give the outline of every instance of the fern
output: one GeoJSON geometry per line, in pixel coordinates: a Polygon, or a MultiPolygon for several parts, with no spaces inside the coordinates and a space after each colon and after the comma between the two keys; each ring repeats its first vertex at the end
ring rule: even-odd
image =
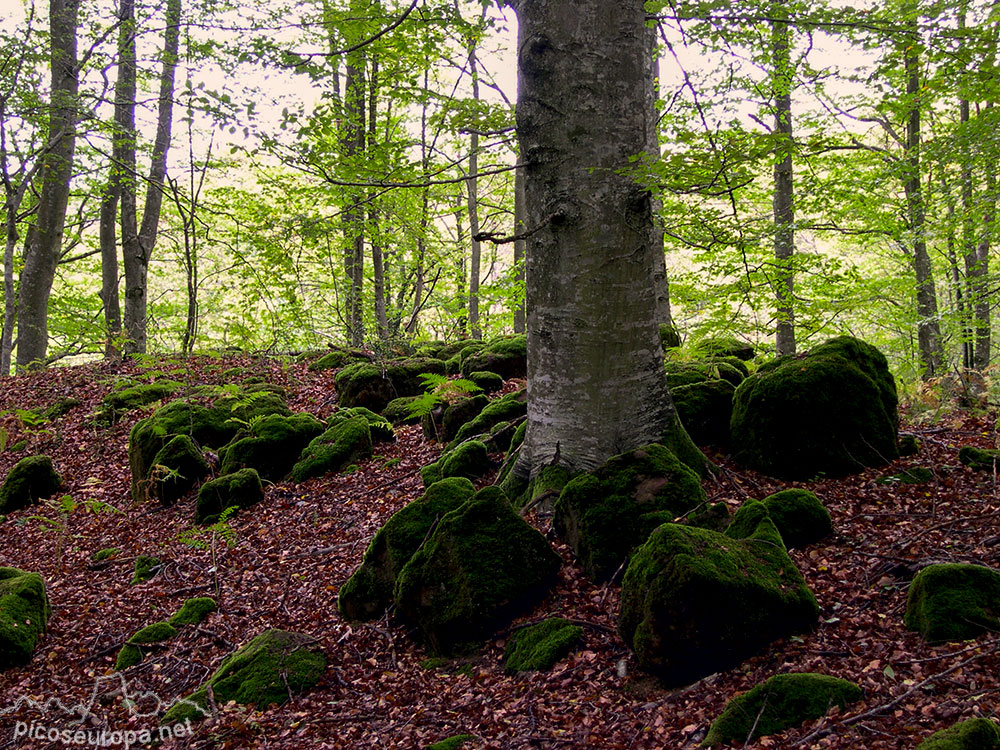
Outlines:
{"type": "Polygon", "coordinates": [[[426,389],[425,393],[414,399],[406,408],[410,417],[422,417],[434,410],[437,406],[452,403],[467,395],[481,392],[482,388],[470,380],[460,378],[452,380],[445,376],[432,373],[425,373],[420,375],[421,381],[426,389]]]}

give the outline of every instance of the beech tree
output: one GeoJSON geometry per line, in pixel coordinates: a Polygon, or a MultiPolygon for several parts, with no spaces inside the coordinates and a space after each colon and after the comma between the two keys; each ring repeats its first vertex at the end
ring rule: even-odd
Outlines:
{"type": "Polygon", "coordinates": [[[629,164],[649,148],[648,41],[644,1],[580,0],[569,10],[559,0],[516,0],[519,28],[517,128],[525,174],[526,222],[528,230],[526,281],[529,393],[526,437],[516,471],[522,480],[555,463],[572,471],[593,469],[612,455],[659,440],[673,446],[684,461],[699,465],[703,460],[680,424],[665,379],[657,316],[657,288],[654,279],[658,250],[650,192],[635,179],[629,164]]]}

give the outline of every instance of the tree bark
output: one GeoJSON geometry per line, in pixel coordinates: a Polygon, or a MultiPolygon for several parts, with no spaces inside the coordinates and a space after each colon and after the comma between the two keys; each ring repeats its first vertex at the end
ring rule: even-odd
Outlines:
{"type": "MultiPolygon", "coordinates": [[[[479,136],[477,131],[473,130],[470,135],[470,152],[468,172],[468,178],[466,182],[467,190],[470,243],[469,281],[468,292],[468,323],[470,335],[474,339],[482,339],[479,308],[479,295],[481,264],[481,241],[477,239],[480,230],[478,198],[478,176],[479,136]]],[[[468,60],[472,84],[473,100],[478,103],[480,99],[477,48],[474,37],[469,46],[468,60]]]]}
{"type": "MultiPolygon", "coordinates": [[[[774,122],[775,152],[773,205],[776,309],[776,352],[778,356],[794,354],[796,350],[794,307],[794,276],[793,261],[795,250],[794,227],[793,134],[791,93],[792,89],[791,32],[788,22],[779,20],[772,23],[774,122]]],[[[785,0],[774,0],[775,16],[782,19],[785,14],[785,0]]]]}
{"type": "MultiPolygon", "coordinates": [[[[376,191],[372,190],[368,196],[368,230],[371,241],[371,246],[376,327],[378,339],[383,342],[389,339],[389,327],[387,313],[385,264],[379,229],[380,216],[376,191]]],[[[376,146],[377,132],[378,70],[378,60],[373,56],[370,64],[368,125],[369,149],[374,150],[376,146]]]]}
{"type": "Polygon", "coordinates": [[[48,147],[43,163],[36,225],[29,230],[26,244],[24,266],[21,273],[18,306],[17,369],[23,370],[33,366],[44,366],[48,342],[47,308],[61,247],[73,168],[79,77],[77,61],[77,29],[79,0],[50,0],[51,96],[48,130],[48,147]]]}
{"type": "MultiPolygon", "coordinates": [[[[344,264],[347,286],[345,310],[348,338],[353,346],[362,346],[364,339],[362,300],[364,257],[364,227],[365,211],[362,204],[366,193],[361,190],[354,190],[347,195],[348,205],[343,214],[345,245],[344,264]]],[[[344,153],[349,163],[356,166],[365,150],[365,104],[366,100],[365,61],[363,52],[355,51],[347,55],[344,99],[345,111],[344,153]]]]}
{"type": "Polygon", "coordinates": [[[523,168],[518,167],[515,172],[515,220],[514,233],[521,238],[515,240],[514,244],[513,257],[516,270],[515,280],[522,288],[518,295],[518,300],[514,308],[513,330],[515,334],[525,334],[525,308],[523,292],[525,277],[524,271],[526,240],[523,236],[527,227],[525,215],[524,174],[523,168]]]}
{"type": "Polygon", "coordinates": [[[546,465],[559,464],[571,470],[592,470],[613,455],[651,442],[664,441],[679,451],[681,459],[703,467],[705,462],[679,423],[666,382],[657,318],[657,292],[653,277],[657,254],[650,193],[626,173],[631,158],[646,151],[649,145],[646,14],[642,0],[578,0],[569,12],[559,0],[519,0],[516,4],[519,20],[519,94],[517,126],[525,172],[527,224],[540,229],[528,239],[527,254],[528,419],[526,437],[515,472],[524,479],[546,465]]]}
{"type": "MultiPolygon", "coordinates": [[[[646,28],[647,57],[646,88],[647,158],[651,161],[658,161],[660,157],[659,132],[659,115],[657,108],[659,77],[659,63],[657,55],[657,31],[655,27],[646,28]]],[[[666,270],[663,228],[659,217],[662,209],[661,200],[655,199],[652,206],[654,226],[653,243],[654,261],[653,276],[656,292],[657,321],[673,327],[669,293],[669,283],[666,270]]]]}

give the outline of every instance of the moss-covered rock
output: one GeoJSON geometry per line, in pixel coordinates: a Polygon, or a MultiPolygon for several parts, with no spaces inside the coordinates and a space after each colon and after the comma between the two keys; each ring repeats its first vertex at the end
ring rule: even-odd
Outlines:
{"type": "Polygon", "coordinates": [[[691,344],[690,349],[702,357],[733,357],[747,362],[755,357],[754,345],[731,336],[717,336],[704,338],[691,344]]]}
{"type": "Polygon", "coordinates": [[[44,581],[39,574],[9,567],[0,567],[0,671],[28,663],[40,637],[44,632],[51,612],[44,581]]]}
{"type": "Polygon", "coordinates": [[[220,451],[221,474],[231,474],[245,468],[253,468],[264,480],[277,481],[289,473],[310,441],[324,432],[324,425],[311,414],[301,413],[289,416],[268,415],[253,423],[247,435],[235,440],[220,451]]]}
{"type": "Polygon", "coordinates": [[[261,478],[254,468],[246,468],[217,478],[204,483],[199,490],[195,511],[195,522],[201,524],[214,523],[227,508],[234,507],[241,509],[246,509],[264,500],[264,494],[261,478]]]}
{"type": "Polygon", "coordinates": [[[427,537],[428,531],[446,514],[458,508],[473,496],[475,489],[468,479],[454,477],[431,485],[419,499],[405,506],[390,518],[371,541],[360,566],[338,592],[338,607],[347,620],[368,620],[380,617],[392,600],[396,580],[400,572],[427,537]]]}
{"type": "Polygon", "coordinates": [[[746,466],[772,476],[791,479],[809,479],[821,474],[838,476],[887,463],[897,457],[896,437],[898,424],[896,389],[884,356],[874,347],[851,337],[840,337],[824,343],[805,355],[783,357],[763,365],[735,390],[731,426],[731,439],[736,459],[746,466]]]}
{"type": "Polygon", "coordinates": [[[78,398],[74,397],[65,397],[57,400],[46,407],[41,412],[41,416],[44,420],[51,421],[59,418],[63,416],[73,409],[81,405],[82,401],[78,398]]]}
{"type": "Polygon", "coordinates": [[[452,441],[461,427],[479,415],[490,403],[490,399],[484,393],[478,395],[460,398],[454,402],[432,410],[421,418],[421,424],[424,436],[428,439],[446,443],[452,441]]]}
{"type": "Polygon", "coordinates": [[[745,379],[745,375],[736,367],[723,360],[714,359],[701,361],[681,361],[669,360],[665,362],[668,386],[673,391],[677,387],[712,381],[723,380],[735,388],[745,379]]]}
{"type": "Polygon", "coordinates": [[[382,411],[382,416],[394,426],[419,424],[421,421],[421,417],[419,411],[413,410],[412,405],[421,398],[418,396],[412,396],[392,399],[382,411]]]}
{"type": "Polygon", "coordinates": [[[887,475],[879,478],[876,483],[883,485],[914,484],[923,484],[933,481],[935,475],[933,469],[926,467],[914,467],[891,475],[887,475]]]}
{"type": "Polygon", "coordinates": [[[389,361],[383,364],[372,362],[361,362],[344,367],[337,375],[335,381],[341,407],[361,406],[380,413],[394,398],[420,395],[424,390],[420,375],[425,374],[445,374],[445,364],[441,360],[429,358],[410,358],[389,361]]]}
{"type": "Polygon", "coordinates": [[[520,628],[512,633],[505,648],[504,659],[506,672],[549,670],[578,644],[582,637],[583,629],[562,618],[550,618],[534,625],[520,628]]]}
{"type": "Polygon", "coordinates": [[[326,428],[331,428],[346,420],[359,416],[365,418],[368,423],[371,437],[373,443],[385,443],[395,441],[396,435],[392,424],[383,416],[363,407],[355,407],[339,410],[329,417],[326,428]]]}
{"type": "Polygon", "coordinates": [[[162,643],[171,639],[176,636],[178,632],[174,626],[167,622],[157,622],[143,628],[132,635],[119,651],[115,667],[115,671],[122,671],[141,662],[145,654],[142,646],[162,643]]]}
{"type": "Polygon", "coordinates": [[[833,532],[832,520],[829,512],[816,495],[808,490],[793,488],[777,492],[767,497],[762,501],[779,532],[787,548],[799,548],[815,543],[833,532]]]}
{"type": "Polygon", "coordinates": [[[521,334],[494,340],[478,351],[463,358],[461,365],[461,374],[467,378],[471,372],[489,371],[498,374],[505,380],[513,378],[526,378],[527,366],[527,356],[526,337],[521,334]]]}
{"type": "Polygon", "coordinates": [[[498,628],[536,604],[556,581],[560,559],[540,533],[529,525],[512,509],[502,492],[497,487],[486,487],[457,509],[444,515],[425,543],[406,564],[398,577],[394,594],[398,610],[418,625],[433,654],[454,655],[475,649],[498,628]]]}
{"type": "Polygon", "coordinates": [[[973,470],[991,472],[1000,470],[1000,451],[993,449],[982,449],[972,446],[963,446],[959,452],[959,461],[973,470]]]}
{"type": "Polygon", "coordinates": [[[806,721],[824,717],[833,706],[843,708],[862,699],[862,689],[852,682],[826,675],[810,673],[794,673],[773,676],[749,691],[730,700],[719,717],[714,720],[702,745],[713,746],[736,740],[742,742],[776,733],[801,724],[806,721]]]}
{"type": "Polygon", "coordinates": [[[175,435],[155,454],[146,487],[149,497],[157,500],[163,505],[167,506],[171,505],[193,488],[208,474],[211,468],[201,452],[190,437],[186,435],[175,435]]]}
{"type": "Polygon", "coordinates": [[[596,580],[605,580],[615,573],[626,560],[631,550],[642,544],[656,527],[694,509],[706,500],[699,478],[665,446],[652,444],[612,458],[594,472],[579,475],[567,483],[555,503],[554,527],[572,548],[587,574],[596,580]]]}
{"type": "Polygon", "coordinates": [[[907,628],[919,632],[928,642],[956,641],[974,638],[985,632],[995,632],[1000,629],[1000,572],[984,566],[957,563],[928,565],[919,571],[911,583],[908,593],[904,622],[907,628]]]}
{"type": "Polygon", "coordinates": [[[738,540],[711,531],[670,523],[660,526],[634,554],[623,579],[619,631],[627,644],[635,651],[640,666],[672,686],[687,684],[719,670],[730,669],[774,640],[810,629],[818,619],[818,605],[801,575],[788,556],[777,530],[769,519],[764,519],[750,538],[738,540]]]}
{"type": "Polygon", "coordinates": [[[130,583],[136,585],[151,579],[158,573],[163,563],[158,558],[147,555],[139,555],[135,560],[133,570],[133,577],[130,583]]]}
{"type": "Polygon", "coordinates": [[[477,440],[470,440],[461,444],[457,448],[441,457],[438,461],[421,469],[421,477],[425,487],[429,487],[435,483],[450,477],[462,477],[473,479],[483,476],[492,469],[493,465],[489,458],[486,445],[482,442],[477,440]]]}
{"type": "Polygon", "coordinates": [[[355,416],[344,420],[340,420],[310,442],[303,451],[299,460],[292,469],[292,477],[295,482],[302,482],[309,478],[339,471],[360,460],[371,457],[372,453],[372,441],[369,421],[363,416],[355,416]]]}
{"type": "Polygon", "coordinates": [[[447,361],[463,352],[471,353],[482,349],[486,344],[482,341],[474,339],[463,339],[445,345],[439,349],[433,356],[439,359],[447,361]]]}
{"type": "Polygon", "coordinates": [[[210,685],[216,704],[222,705],[230,701],[262,709],[273,703],[281,704],[287,701],[295,694],[304,692],[318,683],[326,666],[326,659],[311,636],[280,630],[268,630],[259,635],[225,659],[214,674],[194,693],[171,707],[160,721],[163,725],[174,724],[188,719],[199,720],[207,716],[210,709],[208,690],[210,685]]]}
{"type": "Polygon", "coordinates": [[[502,422],[511,422],[527,414],[527,395],[524,389],[492,401],[473,419],[462,425],[455,435],[454,439],[449,448],[475,436],[486,435],[496,425],[502,422]]]}
{"type": "Polygon", "coordinates": [[[906,457],[918,454],[921,450],[922,444],[919,438],[912,434],[907,433],[899,435],[898,444],[898,452],[901,457],[906,457]]]}
{"type": "Polygon", "coordinates": [[[977,717],[968,720],[962,721],[948,728],[939,731],[924,740],[917,746],[917,750],[1000,750],[1000,727],[993,721],[986,718],[977,717]]]}
{"type": "Polygon", "coordinates": [[[186,600],[179,610],[171,616],[169,623],[172,627],[177,628],[185,626],[196,625],[203,621],[206,617],[217,609],[217,605],[214,599],[207,597],[199,597],[186,600]]]}
{"type": "Polygon", "coordinates": [[[503,376],[493,372],[483,371],[473,371],[468,374],[467,379],[473,383],[478,387],[486,394],[494,393],[502,389],[504,384],[504,380],[503,376]]]}
{"type": "Polygon", "coordinates": [[[181,388],[184,384],[166,379],[152,383],[138,384],[111,391],[103,397],[98,414],[98,421],[103,424],[111,425],[117,422],[125,413],[169,398],[181,388]]]}
{"type": "Polygon", "coordinates": [[[455,735],[426,746],[425,750],[460,750],[466,743],[474,740],[476,736],[469,734],[455,735]]]}
{"type": "Polygon", "coordinates": [[[55,470],[51,458],[43,455],[25,457],[14,465],[0,487],[0,511],[5,513],[24,508],[40,499],[49,497],[62,487],[62,479],[55,470]]]}
{"type": "Polygon", "coordinates": [[[699,445],[727,445],[729,441],[734,387],[730,382],[723,380],[708,380],[672,388],[671,393],[680,420],[693,441],[699,445]]]}
{"type": "Polygon", "coordinates": [[[372,358],[369,354],[361,350],[342,347],[333,347],[329,352],[315,360],[309,364],[309,370],[314,371],[318,371],[341,368],[347,365],[360,361],[368,361],[372,358]]]}
{"type": "Polygon", "coordinates": [[[286,402],[287,395],[282,387],[265,383],[247,386],[235,394],[227,394],[215,401],[212,408],[225,416],[227,423],[240,429],[245,428],[261,418],[274,415],[288,417],[293,415],[286,402]]]}
{"type": "Polygon", "coordinates": [[[677,328],[668,323],[662,323],[658,326],[661,345],[664,350],[675,348],[681,346],[681,338],[677,328]]]}
{"type": "Polygon", "coordinates": [[[121,553],[121,549],[116,547],[109,548],[106,548],[93,552],[90,559],[95,562],[100,562],[111,559],[117,556],[121,553]]]}
{"type": "Polygon", "coordinates": [[[457,375],[462,373],[462,364],[466,358],[480,351],[486,346],[486,342],[473,340],[469,340],[456,352],[449,357],[445,358],[446,366],[446,374],[451,375],[457,375]]]}

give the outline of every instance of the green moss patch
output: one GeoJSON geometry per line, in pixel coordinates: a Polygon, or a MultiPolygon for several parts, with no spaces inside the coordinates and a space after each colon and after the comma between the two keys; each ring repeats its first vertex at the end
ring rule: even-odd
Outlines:
{"type": "Polygon", "coordinates": [[[121,552],[120,548],[113,547],[99,550],[92,553],[91,558],[93,562],[99,562],[113,558],[120,554],[121,552]]]}
{"type": "Polygon", "coordinates": [[[382,411],[382,416],[394,426],[418,424],[421,420],[419,413],[415,413],[412,407],[413,403],[419,399],[419,396],[404,397],[396,398],[389,402],[382,411]]]}
{"type": "Polygon", "coordinates": [[[467,379],[478,387],[486,394],[494,393],[502,389],[504,382],[504,378],[497,373],[485,371],[476,371],[468,373],[467,379]]]}
{"type": "Polygon", "coordinates": [[[699,445],[727,445],[729,441],[734,387],[730,382],[723,380],[708,380],[671,388],[671,394],[679,417],[692,440],[699,445]]]}
{"type": "Polygon", "coordinates": [[[833,532],[832,520],[828,510],[814,493],[803,489],[792,488],[775,493],[765,498],[762,502],[780,534],[787,548],[801,548],[819,541],[833,532]]]}
{"type": "Polygon", "coordinates": [[[642,544],[656,527],[696,508],[706,500],[699,478],[667,448],[661,445],[652,444],[612,458],[594,472],[579,475],[567,483],[555,503],[554,527],[572,548],[587,574],[596,580],[606,580],[622,566],[632,549],[642,544]]]}
{"type": "Polygon", "coordinates": [[[254,468],[263,480],[278,481],[290,472],[309,442],[325,431],[323,424],[311,414],[301,413],[288,416],[274,414],[265,416],[251,425],[248,434],[235,440],[220,451],[221,474],[231,474],[245,468],[254,468]]]}
{"type": "Polygon", "coordinates": [[[524,627],[514,631],[507,643],[504,656],[505,670],[509,672],[549,670],[578,644],[582,637],[582,628],[562,618],[550,618],[534,625],[524,627]]]}
{"type": "Polygon", "coordinates": [[[483,476],[492,469],[493,465],[488,456],[487,446],[482,442],[477,440],[469,440],[443,456],[437,462],[421,468],[421,476],[425,488],[448,477],[462,477],[473,479],[483,476]]]}
{"type": "Polygon", "coordinates": [[[157,558],[149,555],[139,555],[135,561],[133,571],[133,577],[130,583],[133,585],[137,585],[153,578],[162,566],[162,562],[157,558]]]}
{"type": "Polygon", "coordinates": [[[165,506],[171,505],[194,487],[210,472],[210,466],[193,440],[188,435],[176,435],[169,440],[154,456],[147,486],[150,497],[156,499],[165,506]]]}
{"type": "Polygon", "coordinates": [[[362,564],[341,588],[338,597],[338,607],[347,620],[368,620],[380,617],[391,602],[396,581],[400,572],[427,537],[429,531],[448,513],[458,508],[473,496],[475,489],[468,479],[455,477],[431,485],[419,499],[405,506],[390,518],[374,537],[365,553],[362,564]]]}
{"type": "Polygon", "coordinates": [[[669,687],[686,684],[717,671],[732,668],[774,640],[810,629],[818,618],[818,606],[800,573],[789,558],[774,523],[765,517],[750,537],[738,540],[712,531],[674,524],[662,524],[634,554],[623,579],[619,631],[627,644],[633,649],[642,668],[661,678],[669,687]]]}
{"type": "Polygon", "coordinates": [[[335,381],[340,403],[344,407],[364,407],[379,413],[395,398],[421,395],[424,390],[420,376],[426,373],[445,374],[445,363],[438,359],[417,357],[415,358],[391,360],[385,363],[361,362],[346,366],[337,375],[335,381]]]}
{"type": "Polygon", "coordinates": [[[424,435],[428,439],[446,443],[454,439],[460,428],[478,416],[490,403],[490,399],[486,395],[480,394],[475,396],[463,397],[442,408],[433,409],[421,418],[421,423],[424,435]]]}
{"type": "Polygon", "coordinates": [[[1000,629],[1000,572],[987,567],[968,564],[934,564],[922,568],[912,581],[908,593],[904,622],[908,629],[918,631],[928,642],[956,641],[974,638],[985,632],[995,632],[1000,629]]]}
{"type": "Polygon", "coordinates": [[[735,458],[744,465],[772,476],[790,479],[810,479],[819,475],[838,476],[885,464],[897,457],[897,400],[895,384],[884,356],[875,348],[854,338],[840,337],[824,343],[805,355],[783,357],[763,365],[735,390],[731,423],[731,439],[735,458]]]}
{"type": "Polygon", "coordinates": [[[676,387],[691,385],[711,381],[725,381],[735,388],[744,380],[745,376],[742,370],[726,361],[719,359],[711,360],[682,361],[668,360],[665,364],[668,386],[673,391],[676,387]]]}
{"type": "Polygon", "coordinates": [[[982,717],[978,717],[957,723],[951,727],[939,731],[924,740],[917,746],[917,750],[1000,750],[1000,727],[993,721],[982,717]]]}
{"type": "Polygon", "coordinates": [[[458,750],[463,747],[466,743],[475,740],[475,736],[470,734],[460,734],[442,740],[426,746],[425,750],[458,750]]]}
{"type": "Polygon", "coordinates": [[[111,391],[103,397],[98,414],[98,422],[108,425],[115,424],[125,413],[169,398],[184,385],[176,381],[164,380],[152,383],[134,385],[111,391]]]}
{"type": "Polygon", "coordinates": [[[293,695],[306,691],[318,683],[326,666],[326,659],[311,636],[280,630],[269,630],[262,633],[225,659],[214,674],[194,693],[170,708],[161,720],[164,725],[205,718],[209,712],[208,685],[212,688],[215,702],[220,705],[233,701],[239,704],[264,709],[269,705],[286,703],[293,695]]]}
{"type": "Polygon", "coordinates": [[[743,361],[749,361],[755,357],[754,345],[731,336],[704,337],[690,345],[691,350],[701,357],[734,357],[743,361]]]}
{"type": "Polygon", "coordinates": [[[195,522],[201,524],[213,523],[228,508],[246,509],[264,500],[263,486],[260,477],[254,468],[246,468],[217,478],[204,483],[198,493],[195,512],[195,522]]]}
{"type": "Polygon", "coordinates": [[[341,471],[358,461],[372,456],[372,439],[369,421],[363,416],[356,416],[337,422],[311,441],[302,452],[300,459],[292,467],[292,478],[298,483],[312,477],[341,471]]]}
{"type": "Polygon", "coordinates": [[[502,422],[510,422],[523,416],[527,413],[527,396],[526,391],[522,390],[517,392],[508,394],[491,402],[474,418],[462,425],[455,435],[454,440],[446,451],[470,438],[482,435],[487,435],[494,426],[502,422]]]}
{"type": "Polygon", "coordinates": [[[49,497],[62,487],[62,479],[55,470],[51,458],[43,455],[25,457],[17,462],[7,475],[0,489],[0,511],[5,513],[24,508],[40,499],[49,497]]]}
{"type": "Polygon", "coordinates": [[[497,487],[486,487],[457,509],[444,515],[427,540],[404,567],[397,579],[395,597],[398,610],[420,627],[432,654],[455,655],[474,650],[499,627],[525,612],[542,598],[556,581],[560,559],[540,533],[529,525],[512,509],[502,492],[497,487]]]}
{"type": "Polygon", "coordinates": [[[959,461],[973,470],[991,472],[991,473],[1000,469],[1000,451],[992,449],[982,449],[972,446],[963,446],[959,452],[959,461]]]}
{"type": "Polygon", "coordinates": [[[527,356],[526,337],[522,334],[503,338],[492,341],[478,351],[471,353],[463,358],[461,364],[461,374],[466,378],[473,372],[479,372],[486,371],[498,374],[505,380],[513,378],[526,378],[527,366],[526,362],[527,356]]]}
{"type": "Polygon", "coordinates": [[[352,349],[341,347],[334,347],[331,351],[315,360],[309,364],[309,370],[318,371],[334,369],[338,369],[350,364],[360,361],[367,361],[371,359],[370,355],[360,350],[352,349]]]}
{"type": "Polygon", "coordinates": [[[195,625],[201,622],[210,614],[216,610],[217,606],[215,600],[209,597],[198,597],[186,600],[179,610],[170,618],[169,624],[176,628],[184,626],[195,625]]]}
{"type": "Polygon", "coordinates": [[[0,671],[28,663],[40,637],[44,632],[51,612],[44,581],[39,574],[9,567],[0,567],[0,671]]]}
{"type": "Polygon", "coordinates": [[[702,746],[712,746],[732,741],[746,742],[752,739],[776,733],[809,720],[821,718],[834,706],[843,708],[862,699],[861,687],[848,681],[826,675],[809,673],[795,673],[774,676],[747,692],[729,701],[720,715],[712,724],[702,746]]]}
{"type": "Polygon", "coordinates": [[[925,467],[914,467],[894,474],[881,477],[876,482],[883,485],[910,484],[923,484],[933,481],[935,475],[932,469],[925,467]]]}

